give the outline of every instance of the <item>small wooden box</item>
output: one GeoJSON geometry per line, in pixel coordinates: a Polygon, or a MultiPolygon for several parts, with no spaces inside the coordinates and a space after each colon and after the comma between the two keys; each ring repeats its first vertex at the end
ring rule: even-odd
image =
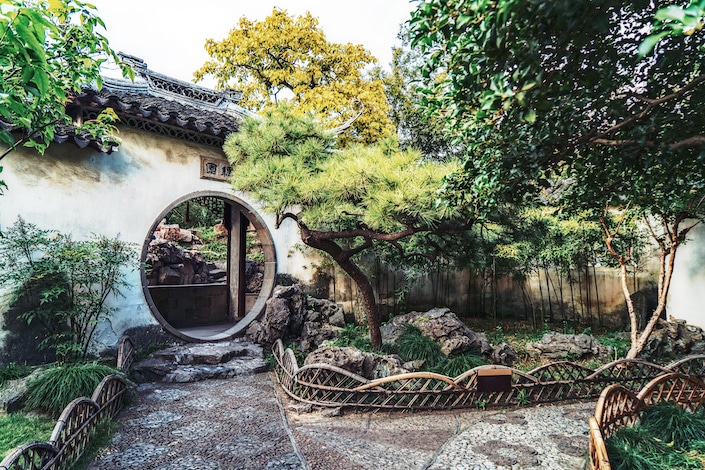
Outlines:
{"type": "Polygon", "coordinates": [[[511,391],[512,370],[508,369],[479,369],[477,375],[477,391],[487,392],[511,391]]]}

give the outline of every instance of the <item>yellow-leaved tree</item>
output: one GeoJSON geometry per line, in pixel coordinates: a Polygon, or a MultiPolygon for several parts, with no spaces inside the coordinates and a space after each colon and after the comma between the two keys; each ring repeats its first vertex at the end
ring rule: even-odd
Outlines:
{"type": "Polygon", "coordinates": [[[364,111],[342,134],[340,143],[357,142],[372,143],[394,131],[387,113],[389,108],[385,95],[383,82],[365,75],[365,67],[378,62],[362,45],[329,43],[315,18],[310,13],[294,18],[285,11],[276,9],[263,21],[254,22],[242,17],[226,38],[219,41],[209,38],[204,46],[211,58],[194,75],[197,82],[208,75],[214,76],[219,88],[230,87],[243,91],[242,105],[250,110],[259,111],[288,100],[300,114],[314,112],[332,128],[337,127],[364,111]]]}

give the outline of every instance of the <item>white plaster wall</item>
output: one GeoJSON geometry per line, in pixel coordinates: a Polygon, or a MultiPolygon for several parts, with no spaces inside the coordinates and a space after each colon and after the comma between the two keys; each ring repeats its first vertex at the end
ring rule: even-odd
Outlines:
{"type": "MultiPolygon", "coordinates": [[[[269,228],[276,248],[278,273],[288,273],[307,281],[311,273],[302,254],[293,248],[301,239],[294,223],[286,223],[275,230],[273,216],[261,212],[260,206],[243,194],[233,192],[229,183],[200,179],[200,155],[224,157],[220,149],[122,127],[120,137],[123,142],[119,150],[110,155],[78,148],[72,144],[52,145],[43,156],[28,149],[19,149],[10,153],[1,163],[5,169],[0,175],[9,187],[0,199],[0,230],[13,224],[19,216],[43,229],[52,229],[71,234],[77,239],[87,238],[92,233],[113,237],[117,235],[122,239],[137,244],[137,257],[152,226],[163,211],[178,199],[197,191],[216,191],[235,195],[259,213],[269,228]]],[[[100,326],[100,341],[107,346],[114,345],[124,330],[130,327],[156,323],[144,299],[139,272],[135,271],[128,274],[129,288],[124,290],[124,297],[110,300],[118,310],[109,322],[100,326]]]]}
{"type": "Polygon", "coordinates": [[[674,272],[667,302],[667,315],[680,319],[685,319],[688,323],[705,328],[705,228],[702,223],[690,231],[687,242],[678,249],[675,262],[674,272]]]}

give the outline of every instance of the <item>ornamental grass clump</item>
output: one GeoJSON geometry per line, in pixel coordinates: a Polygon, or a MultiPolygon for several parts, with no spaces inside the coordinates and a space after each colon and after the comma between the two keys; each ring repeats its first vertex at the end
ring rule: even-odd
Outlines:
{"type": "Polygon", "coordinates": [[[430,371],[445,375],[452,378],[456,377],[473,368],[487,364],[480,355],[472,352],[464,352],[466,353],[454,354],[442,358],[430,371]]]}
{"type": "Polygon", "coordinates": [[[58,417],[67,405],[77,397],[91,397],[95,389],[102,379],[111,374],[120,374],[116,369],[96,362],[91,363],[59,365],[46,370],[40,375],[29,382],[24,396],[25,400],[25,409],[45,411],[53,416],[58,417]]]}
{"type": "Polygon", "coordinates": [[[409,361],[424,360],[424,368],[432,368],[442,361],[444,357],[439,344],[426,336],[415,326],[411,324],[406,324],[402,332],[396,340],[396,350],[398,355],[405,361],[409,361]]]}
{"type": "Polygon", "coordinates": [[[337,338],[329,345],[343,347],[353,347],[361,351],[371,352],[375,352],[372,347],[367,329],[363,326],[356,326],[355,324],[349,323],[337,333],[337,338]]]}
{"type": "Polygon", "coordinates": [[[605,441],[612,469],[617,470],[645,470],[700,469],[705,468],[705,413],[699,411],[692,413],[678,406],[668,403],[662,403],[648,408],[643,412],[640,422],[636,425],[619,429],[605,441]]]}
{"type": "Polygon", "coordinates": [[[663,403],[647,408],[643,413],[641,418],[640,425],[661,441],[668,443],[672,443],[677,449],[687,449],[691,443],[699,441],[705,441],[705,413],[701,408],[695,412],[691,412],[682,407],[667,403],[663,403]]]}
{"type": "Polygon", "coordinates": [[[32,367],[12,362],[8,364],[0,367],[0,388],[8,381],[14,380],[28,376],[32,371],[32,367]]]}

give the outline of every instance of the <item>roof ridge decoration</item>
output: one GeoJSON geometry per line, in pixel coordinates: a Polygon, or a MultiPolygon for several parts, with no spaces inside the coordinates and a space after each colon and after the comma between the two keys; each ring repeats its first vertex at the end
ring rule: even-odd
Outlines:
{"type": "Polygon", "coordinates": [[[149,69],[144,60],[138,57],[119,52],[118,54],[122,60],[132,67],[136,75],[142,78],[145,82],[133,82],[128,80],[103,77],[103,88],[112,91],[117,91],[125,93],[131,93],[146,94],[167,99],[189,105],[203,110],[219,112],[238,118],[250,117],[257,119],[262,119],[257,115],[238,105],[242,97],[242,92],[231,88],[217,91],[158,73],[149,69]]]}

